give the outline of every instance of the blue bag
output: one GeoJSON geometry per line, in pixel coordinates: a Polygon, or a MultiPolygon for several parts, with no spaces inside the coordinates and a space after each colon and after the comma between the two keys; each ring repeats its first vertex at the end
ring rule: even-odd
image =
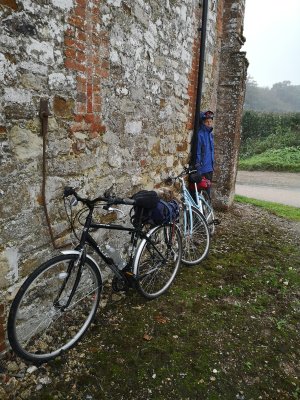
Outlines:
{"type": "Polygon", "coordinates": [[[166,202],[158,198],[156,192],[150,191],[140,191],[131,197],[136,200],[136,205],[132,209],[130,213],[131,223],[135,226],[150,224],[152,226],[164,224],[177,221],[179,217],[179,205],[176,200],[166,202]]]}
{"type": "Polygon", "coordinates": [[[157,225],[175,222],[178,220],[179,216],[179,207],[178,203],[174,200],[168,202],[162,201],[164,200],[159,200],[155,208],[151,209],[149,217],[150,224],[153,225],[157,225]]]}

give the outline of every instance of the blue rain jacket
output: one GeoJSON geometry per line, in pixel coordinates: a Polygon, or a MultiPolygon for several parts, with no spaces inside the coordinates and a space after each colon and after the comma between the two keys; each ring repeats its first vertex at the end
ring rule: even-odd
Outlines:
{"type": "Polygon", "coordinates": [[[197,143],[196,157],[196,161],[195,165],[197,169],[197,172],[203,174],[208,172],[212,172],[214,169],[214,138],[212,133],[213,127],[209,128],[202,124],[198,132],[197,143]]]}

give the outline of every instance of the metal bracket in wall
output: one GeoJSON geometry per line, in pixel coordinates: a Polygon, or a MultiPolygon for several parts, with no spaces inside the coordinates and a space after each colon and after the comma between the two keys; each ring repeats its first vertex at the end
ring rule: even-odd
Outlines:
{"type": "Polygon", "coordinates": [[[41,121],[41,132],[43,139],[43,159],[42,172],[43,176],[42,183],[42,199],[44,210],[46,220],[52,244],[55,249],[58,248],[56,244],[52,228],[46,200],[46,188],[47,174],[46,149],[47,145],[48,125],[48,117],[50,116],[48,99],[40,99],[40,107],[39,114],[41,121]]]}
{"type": "Polygon", "coordinates": [[[47,133],[48,123],[48,117],[50,116],[48,100],[48,99],[43,98],[45,99],[40,99],[40,106],[39,115],[42,122],[42,128],[41,133],[43,137],[46,137],[47,133]]]}

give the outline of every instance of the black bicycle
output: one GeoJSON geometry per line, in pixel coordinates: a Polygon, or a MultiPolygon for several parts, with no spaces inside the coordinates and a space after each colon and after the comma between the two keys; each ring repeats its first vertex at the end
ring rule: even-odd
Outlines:
{"type": "Polygon", "coordinates": [[[93,216],[96,207],[111,211],[113,205],[122,204],[126,205],[137,206],[143,210],[145,206],[149,207],[149,201],[144,204],[141,200],[127,199],[114,197],[100,196],[94,199],[82,198],[73,188],[67,187],[64,190],[64,198],[83,203],[85,211],[83,226],[79,239],[79,243],[75,249],[68,250],[44,263],[31,273],[20,288],[11,305],[8,320],[8,339],[13,350],[22,358],[35,364],[40,364],[48,361],[60,355],[75,345],[84,335],[94,318],[98,307],[102,292],[103,284],[102,274],[99,266],[92,256],[88,254],[89,248],[93,249],[113,272],[112,286],[115,291],[136,288],[145,298],[152,299],[161,295],[169,288],[175,277],[180,264],[182,253],[182,247],[180,231],[175,222],[159,225],[146,229],[141,220],[131,227],[112,223],[99,223],[94,221],[93,216]],[[126,265],[119,266],[107,250],[107,243],[98,244],[90,233],[97,229],[115,230],[128,232],[130,249],[128,253],[126,265]]]}

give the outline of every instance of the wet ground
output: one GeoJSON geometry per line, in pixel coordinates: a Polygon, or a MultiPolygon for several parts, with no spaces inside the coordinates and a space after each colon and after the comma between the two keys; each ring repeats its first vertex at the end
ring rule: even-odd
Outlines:
{"type": "Polygon", "coordinates": [[[236,194],[262,200],[270,201],[292,206],[300,207],[300,173],[286,173],[280,172],[258,171],[239,171],[237,175],[236,188],[236,194]]]}
{"type": "Polygon", "coordinates": [[[298,224],[278,217],[258,207],[236,202],[227,213],[218,212],[217,216],[221,221],[212,239],[209,255],[200,265],[193,267],[182,267],[169,291],[157,299],[148,301],[132,290],[125,294],[111,292],[111,286],[107,285],[104,290],[103,307],[99,307],[95,321],[82,341],[73,349],[47,364],[36,367],[25,363],[11,352],[0,362],[0,399],[7,400],[210,400],[300,400],[300,358],[299,277],[300,257],[298,224]]]}

